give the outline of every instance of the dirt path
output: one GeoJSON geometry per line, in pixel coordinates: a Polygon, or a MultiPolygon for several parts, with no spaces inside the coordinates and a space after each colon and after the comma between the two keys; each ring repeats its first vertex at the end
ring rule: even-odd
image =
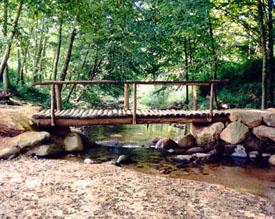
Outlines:
{"type": "Polygon", "coordinates": [[[270,204],[267,200],[247,193],[242,193],[217,185],[212,185],[205,183],[179,179],[171,179],[163,177],[152,176],[116,167],[110,164],[104,164],[88,165],[70,161],[60,160],[32,160],[25,157],[18,160],[0,162],[0,218],[99,218],[148,218],[152,219],[171,218],[253,218],[271,218],[275,215],[270,204]]]}

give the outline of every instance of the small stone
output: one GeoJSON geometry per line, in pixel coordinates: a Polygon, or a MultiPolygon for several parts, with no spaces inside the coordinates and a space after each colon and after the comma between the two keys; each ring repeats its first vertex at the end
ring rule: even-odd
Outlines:
{"type": "Polygon", "coordinates": [[[272,166],[275,166],[275,155],[274,155],[270,156],[270,157],[268,161],[272,166]]]}
{"type": "Polygon", "coordinates": [[[266,159],[270,157],[272,155],[269,153],[262,153],[261,155],[263,159],[266,159]]]}
{"type": "Polygon", "coordinates": [[[257,151],[251,151],[251,153],[250,151],[248,155],[250,159],[257,159],[255,158],[259,157],[259,152],[257,151]]]}
{"type": "Polygon", "coordinates": [[[117,160],[116,159],[115,165],[120,166],[123,164],[127,164],[130,163],[131,160],[129,156],[125,155],[120,155],[117,160]]]}
{"type": "Polygon", "coordinates": [[[247,156],[247,154],[244,146],[240,145],[237,145],[234,151],[231,155],[232,157],[241,158],[246,158],[247,156]]]}
{"type": "Polygon", "coordinates": [[[180,148],[190,148],[195,146],[196,144],[196,139],[192,136],[194,135],[189,134],[184,136],[179,136],[177,142],[180,148]]]}
{"type": "Polygon", "coordinates": [[[173,153],[176,151],[174,149],[170,149],[166,152],[173,153]]]}
{"type": "Polygon", "coordinates": [[[208,161],[211,155],[206,153],[196,153],[191,156],[197,161],[204,162],[208,161]]]}
{"type": "Polygon", "coordinates": [[[42,157],[57,156],[65,152],[62,146],[54,144],[47,144],[49,145],[44,145],[38,146],[34,148],[27,152],[28,155],[36,156],[38,157],[42,157]]]}
{"type": "Polygon", "coordinates": [[[174,149],[178,147],[178,144],[171,139],[167,138],[163,138],[165,139],[160,139],[157,143],[155,147],[156,149],[165,150],[174,149]]]}
{"type": "Polygon", "coordinates": [[[190,162],[190,161],[192,157],[191,155],[178,155],[172,158],[172,160],[176,162],[181,162],[182,164],[182,162],[186,163],[190,162]]]}
{"type": "Polygon", "coordinates": [[[200,153],[204,152],[204,149],[201,147],[194,147],[189,149],[185,152],[188,154],[200,153]]]}
{"type": "Polygon", "coordinates": [[[83,162],[86,164],[93,164],[95,162],[93,160],[89,158],[85,158],[83,162]]]}

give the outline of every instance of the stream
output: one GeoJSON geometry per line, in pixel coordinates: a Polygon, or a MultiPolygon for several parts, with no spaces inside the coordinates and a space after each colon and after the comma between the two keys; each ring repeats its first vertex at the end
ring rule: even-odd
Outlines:
{"type": "Polygon", "coordinates": [[[149,174],[161,175],[167,177],[188,179],[223,185],[240,191],[252,193],[269,199],[275,204],[275,168],[270,167],[267,162],[252,161],[241,159],[233,159],[229,157],[220,158],[214,162],[198,165],[193,164],[182,168],[177,167],[177,165],[168,159],[171,154],[162,152],[149,148],[152,139],[156,138],[170,138],[174,140],[179,136],[184,134],[184,130],[168,125],[152,125],[148,126],[144,125],[102,126],[96,126],[85,129],[85,134],[97,142],[99,146],[92,148],[80,156],[82,161],[87,157],[97,162],[103,162],[115,160],[122,154],[130,156],[133,162],[122,167],[149,174]]]}

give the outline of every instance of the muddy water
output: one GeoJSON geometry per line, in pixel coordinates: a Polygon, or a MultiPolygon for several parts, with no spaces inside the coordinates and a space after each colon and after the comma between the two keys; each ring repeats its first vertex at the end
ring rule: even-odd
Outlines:
{"type": "Polygon", "coordinates": [[[132,163],[123,167],[149,174],[153,174],[162,175],[166,177],[190,179],[193,180],[204,181],[209,183],[220,184],[240,191],[247,192],[266,197],[275,203],[275,168],[270,167],[267,162],[262,162],[225,158],[221,158],[214,162],[202,165],[196,165],[192,164],[183,168],[178,168],[169,158],[174,154],[165,154],[155,150],[148,148],[152,139],[156,137],[162,138],[167,137],[171,138],[175,140],[177,136],[184,134],[184,130],[167,125],[150,125],[149,127],[142,125],[134,126],[97,126],[86,130],[87,134],[93,139],[97,141],[101,146],[94,148],[82,155],[82,159],[88,157],[99,162],[114,160],[121,154],[125,154],[131,156],[132,163]]]}

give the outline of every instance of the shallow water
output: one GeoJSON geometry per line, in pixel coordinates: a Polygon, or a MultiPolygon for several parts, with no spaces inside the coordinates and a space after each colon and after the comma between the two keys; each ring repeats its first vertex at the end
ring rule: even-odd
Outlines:
{"type": "Polygon", "coordinates": [[[165,153],[148,148],[152,139],[156,137],[161,138],[168,137],[175,140],[180,135],[184,135],[184,130],[167,125],[150,125],[149,127],[142,125],[134,126],[96,126],[85,130],[92,140],[96,140],[101,146],[90,149],[89,151],[82,155],[81,159],[89,158],[99,162],[103,162],[117,159],[119,155],[124,154],[130,156],[133,163],[123,166],[127,168],[149,174],[161,174],[167,177],[188,179],[223,185],[240,191],[247,192],[269,198],[275,204],[275,168],[270,167],[267,162],[251,161],[241,159],[222,158],[211,163],[200,165],[192,164],[183,168],[178,168],[169,158],[174,155],[165,153]]]}

